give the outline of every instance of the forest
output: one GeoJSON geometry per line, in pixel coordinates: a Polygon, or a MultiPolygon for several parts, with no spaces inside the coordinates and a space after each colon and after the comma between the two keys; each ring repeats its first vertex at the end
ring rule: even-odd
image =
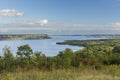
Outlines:
{"type": "MultiPolygon", "coordinates": [[[[27,72],[26,73],[31,79],[32,80],[54,80],[58,78],[59,77],[60,79],[58,80],[66,80],[65,79],[61,79],[61,76],[66,77],[66,79],[67,80],[71,80],[75,79],[75,76],[70,79],[69,78],[68,76],[72,75],[72,70],[73,72],[73,74],[79,75],[88,74],[89,72],[89,71],[95,75],[95,73],[93,72],[100,73],[106,75],[108,75],[112,77],[110,80],[119,80],[120,78],[120,39],[102,39],[98,40],[68,40],[64,42],[58,42],[57,44],[71,45],[78,46],[84,46],[84,49],[73,52],[71,49],[67,48],[63,51],[61,51],[55,56],[47,56],[41,52],[38,51],[34,52],[33,51],[29,45],[27,44],[19,46],[15,55],[12,52],[10,48],[11,47],[6,46],[3,50],[3,56],[0,56],[0,71],[1,75],[0,76],[2,76],[4,77],[0,77],[1,80],[30,80],[30,79],[26,79],[24,75],[21,76],[25,78],[24,79],[19,77],[19,79],[18,78],[13,79],[13,73],[18,73],[20,76],[20,72],[23,73],[27,72]],[[41,71],[41,74],[45,74],[42,77],[35,75],[35,78],[31,78],[31,74],[35,71],[36,75],[38,71],[39,75],[41,71]],[[41,78],[46,76],[46,73],[47,74],[51,74],[52,77],[54,75],[54,79],[50,79],[50,75],[49,77],[48,75],[49,79],[43,79],[41,78]],[[32,73],[28,75],[29,70],[30,71],[34,71],[32,73]],[[58,77],[55,78],[56,75],[55,74],[58,73],[58,77]],[[70,72],[71,72],[69,75],[67,74],[70,72]],[[61,75],[63,74],[65,74],[65,76],[61,75]],[[4,75],[9,75],[7,76],[4,75]],[[74,72],[75,70],[75,74],[74,72]],[[65,73],[62,73],[63,72],[65,73]],[[36,79],[37,78],[39,79],[36,79]]],[[[100,78],[96,78],[97,80],[101,80],[100,78]]],[[[107,78],[103,80],[107,80],[109,79],[106,77],[107,78]]],[[[93,77],[94,79],[97,75],[93,77]]],[[[90,79],[85,79],[85,80],[89,80],[90,79]]],[[[81,79],[80,77],[79,79],[81,79]]],[[[92,77],[91,79],[92,80],[92,77]]]]}

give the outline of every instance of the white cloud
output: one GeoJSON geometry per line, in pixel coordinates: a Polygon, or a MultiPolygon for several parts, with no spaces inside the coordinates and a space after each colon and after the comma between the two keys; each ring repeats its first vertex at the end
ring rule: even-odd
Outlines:
{"type": "Polygon", "coordinates": [[[66,24],[60,23],[62,24],[53,21],[49,21],[46,19],[42,19],[44,20],[39,20],[19,21],[12,23],[6,24],[5,26],[5,24],[0,26],[0,32],[11,32],[9,31],[13,32],[17,31],[22,32],[30,31],[30,32],[34,31],[32,32],[41,31],[39,32],[43,31],[44,33],[47,32],[55,32],[64,33],[62,32],[67,33],[67,32],[76,33],[120,33],[120,24],[119,22],[108,24],[66,24]]]}
{"type": "Polygon", "coordinates": [[[0,28],[0,32],[8,32],[10,30],[7,28],[0,28]]]}
{"type": "Polygon", "coordinates": [[[6,17],[19,16],[23,16],[25,14],[23,12],[19,12],[14,9],[2,9],[4,10],[0,10],[0,17],[6,17]]]}
{"type": "Polygon", "coordinates": [[[120,22],[115,22],[117,23],[112,23],[112,25],[115,31],[116,30],[120,30],[120,22]]]}
{"type": "Polygon", "coordinates": [[[34,22],[37,24],[43,25],[48,24],[48,20],[44,19],[45,20],[41,20],[34,22]]]}
{"type": "Polygon", "coordinates": [[[10,24],[12,24],[15,25],[13,24],[18,25],[38,25],[43,26],[48,24],[48,20],[46,19],[42,20],[38,20],[34,21],[36,20],[30,21],[20,21],[12,23],[10,24]]]}
{"type": "Polygon", "coordinates": [[[113,26],[120,26],[120,22],[115,22],[117,23],[112,23],[113,26]]]}

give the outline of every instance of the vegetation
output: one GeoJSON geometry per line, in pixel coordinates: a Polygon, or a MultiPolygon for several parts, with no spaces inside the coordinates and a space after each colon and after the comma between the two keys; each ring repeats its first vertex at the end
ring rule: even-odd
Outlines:
{"type": "Polygon", "coordinates": [[[74,68],[70,69],[62,69],[50,71],[36,71],[36,70],[21,72],[12,72],[0,74],[1,78],[0,76],[0,80],[120,80],[120,66],[114,66],[116,65],[112,66],[113,65],[105,67],[103,68],[105,69],[97,70],[93,70],[85,66],[84,67],[86,68],[72,69],[74,68]]]}
{"type": "Polygon", "coordinates": [[[119,45],[120,45],[120,39],[99,39],[97,40],[67,40],[63,42],[58,42],[55,44],[59,44],[64,45],[62,44],[66,45],[64,44],[69,45],[82,46],[86,47],[95,46],[114,46],[112,47],[119,45]]]}
{"type": "Polygon", "coordinates": [[[1,34],[0,36],[0,40],[26,40],[31,39],[29,40],[34,39],[50,39],[51,37],[46,34],[1,34]]]}
{"type": "Polygon", "coordinates": [[[67,48],[63,51],[59,52],[56,56],[50,57],[45,56],[42,52],[33,52],[30,46],[26,44],[26,45],[19,46],[17,51],[16,54],[17,55],[13,55],[9,47],[5,47],[4,50],[4,56],[1,56],[0,59],[0,72],[2,73],[0,76],[0,80],[120,80],[120,40],[118,39],[105,39],[103,40],[84,40],[86,41],[72,40],[68,41],[59,43],[60,44],[67,44],[81,46],[85,46],[85,48],[81,50],[74,52],[71,49],[67,48]]]}

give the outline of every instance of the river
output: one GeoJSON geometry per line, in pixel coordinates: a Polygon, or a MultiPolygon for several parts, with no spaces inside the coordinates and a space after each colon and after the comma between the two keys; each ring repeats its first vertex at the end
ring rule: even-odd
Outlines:
{"type": "Polygon", "coordinates": [[[31,48],[32,48],[34,52],[36,51],[40,51],[46,55],[47,56],[54,56],[58,54],[60,50],[61,51],[62,51],[66,48],[69,48],[73,50],[74,51],[84,48],[82,47],[75,46],[65,45],[59,45],[55,43],[58,42],[63,42],[65,40],[87,40],[96,39],[100,39],[102,38],[98,37],[97,38],[93,36],[94,37],[82,36],[53,36],[53,37],[52,39],[48,39],[34,40],[10,40],[6,41],[8,40],[2,41],[0,41],[0,55],[3,55],[3,49],[5,46],[9,46],[11,49],[14,55],[15,55],[16,51],[17,51],[17,47],[22,45],[29,44],[31,48]]]}

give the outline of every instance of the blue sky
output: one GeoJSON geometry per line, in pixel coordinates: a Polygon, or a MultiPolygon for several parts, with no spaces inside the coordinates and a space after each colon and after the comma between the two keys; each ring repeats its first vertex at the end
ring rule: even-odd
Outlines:
{"type": "Polygon", "coordinates": [[[39,33],[58,34],[120,34],[120,0],[0,0],[0,33],[39,33]]]}

